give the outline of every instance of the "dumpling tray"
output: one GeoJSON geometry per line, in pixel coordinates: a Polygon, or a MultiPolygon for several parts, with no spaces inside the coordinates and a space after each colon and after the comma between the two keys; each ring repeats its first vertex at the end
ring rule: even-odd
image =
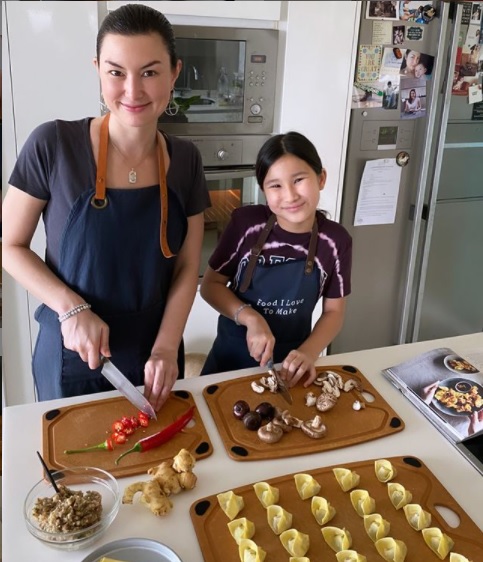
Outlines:
{"type": "MultiPolygon", "coordinates": [[[[336,510],[335,516],[322,527],[333,526],[349,530],[353,541],[351,549],[365,556],[368,562],[384,562],[364,527],[363,518],[357,514],[350,500],[350,491],[344,492],[335,477],[333,469],[339,467],[356,472],[361,478],[356,488],[367,490],[375,502],[374,512],[379,514],[390,523],[389,537],[404,541],[407,547],[405,562],[440,562],[440,558],[426,545],[421,532],[413,529],[409,524],[402,509],[396,509],[389,497],[387,483],[380,482],[375,475],[375,459],[304,471],[299,471],[313,477],[321,487],[317,495],[326,498],[336,510]]],[[[411,504],[418,504],[431,515],[431,527],[437,527],[455,542],[452,551],[461,554],[474,562],[483,560],[483,533],[419,458],[401,457],[386,458],[398,472],[391,482],[400,484],[412,494],[411,504]],[[450,510],[459,518],[459,525],[453,528],[435,507],[441,506],[450,510]]],[[[239,561],[238,545],[230,533],[227,525],[230,520],[220,506],[216,494],[198,500],[190,507],[190,514],[205,562],[239,561]]],[[[312,562],[336,561],[335,553],[324,540],[321,529],[311,511],[311,499],[302,500],[296,488],[294,473],[265,480],[268,484],[279,489],[278,504],[293,515],[292,527],[310,536],[310,547],[305,555],[312,562]]],[[[265,562],[288,562],[290,556],[268,524],[266,510],[262,505],[255,493],[253,483],[231,490],[243,498],[244,506],[235,518],[245,517],[254,523],[255,532],[251,540],[266,551],[265,562]]],[[[449,555],[444,559],[449,562],[449,555]]]]}

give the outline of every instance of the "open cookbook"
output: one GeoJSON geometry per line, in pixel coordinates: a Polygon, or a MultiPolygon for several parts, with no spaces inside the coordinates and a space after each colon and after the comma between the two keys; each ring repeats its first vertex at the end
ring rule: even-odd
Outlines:
{"type": "Polygon", "coordinates": [[[466,359],[448,348],[438,348],[417,356],[398,365],[383,370],[383,375],[390,381],[454,444],[460,444],[477,438],[480,443],[483,438],[483,374],[480,369],[472,364],[469,357],[466,359]]]}

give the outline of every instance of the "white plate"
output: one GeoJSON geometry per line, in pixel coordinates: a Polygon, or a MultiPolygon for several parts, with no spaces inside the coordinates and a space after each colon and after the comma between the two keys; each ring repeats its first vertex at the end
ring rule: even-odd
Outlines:
{"type": "Polygon", "coordinates": [[[124,562],[183,562],[174,551],[165,545],[154,540],[142,538],[130,538],[114,541],[106,544],[100,547],[88,555],[82,562],[99,562],[105,556],[124,562]]]}
{"type": "Polygon", "coordinates": [[[463,375],[464,374],[474,374],[478,372],[479,371],[475,368],[474,367],[475,370],[466,369],[462,369],[458,370],[454,368],[450,365],[450,361],[455,360],[464,361],[462,360],[464,359],[457,355],[449,355],[444,358],[444,364],[447,369],[457,374],[463,375]]]}

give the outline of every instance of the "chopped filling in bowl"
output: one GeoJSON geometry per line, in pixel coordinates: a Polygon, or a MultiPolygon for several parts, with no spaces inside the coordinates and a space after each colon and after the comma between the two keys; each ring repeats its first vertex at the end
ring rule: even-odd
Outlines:
{"type": "Polygon", "coordinates": [[[67,533],[84,529],[100,521],[102,510],[102,497],[100,493],[95,491],[87,491],[85,492],[72,490],[63,485],[59,485],[59,492],[51,497],[38,498],[35,503],[32,509],[32,514],[34,518],[38,520],[39,526],[42,530],[52,533],[67,533]]]}

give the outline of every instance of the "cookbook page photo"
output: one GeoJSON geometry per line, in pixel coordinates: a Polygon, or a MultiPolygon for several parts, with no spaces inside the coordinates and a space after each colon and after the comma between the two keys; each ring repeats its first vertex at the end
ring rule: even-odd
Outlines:
{"type": "Polygon", "coordinates": [[[409,398],[418,409],[424,414],[445,434],[454,441],[462,441],[477,434],[483,434],[483,373],[475,366],[466,359],[448,348],[438,348],[417,356],[410,360],[383,371],[383,375],[387,378],[409,398]]]}

